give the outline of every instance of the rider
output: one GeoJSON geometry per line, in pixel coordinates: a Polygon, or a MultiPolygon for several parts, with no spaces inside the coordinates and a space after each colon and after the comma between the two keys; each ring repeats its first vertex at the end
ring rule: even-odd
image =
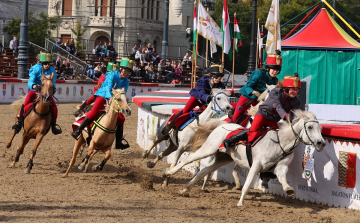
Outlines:
{"type": "MultiPolygon", "coordinates": [[[[259,136],[263,133],[262,129],[265,127],[269,127],[273,128],[278,129],[277,123],[282,119],[287,120],[290,116],[290,110],[300,109],[300,100],[296,97],[298,92],[301,87],[301,83],[297,73],[295,73],[295,76],[285,76],[283,85],[282,87],[274,88],[269,94],[269,96],[262,105],[259,106],[259,110],[255,115],[252,125],[247,133],[248,137],[248,142],[252,142],[259,136]]],[[[242,139],[243,139],[244,134],[241,132],[223,141],[226,147],[230,147],[235,145],[235,143],[242,139]]]]}
{"type": "Polygon", "coordinates": [[[197,106],[201,107],[202,105],[210,103],[212,99],[210,95],[213,88],[218,88],[225,89],[225,85],[220,80],[224,75],[223,71],[223,67],[219,65],[212,65],[210,68],[210,76],[205,76],[198,80],[195,88],[191,89],[190,94],[191,96],[189,100],[186,104],[183,110],[178,113],[172,120],[171,123],[164,127],[161,134],[165,135],[169,134],[170,130],[174,128],[175,119],[184,114],[193,110],[197,106]]]}
{"type": "Polygon", "coordinates": [[[239,90],[241,95],[236,105],[234,113],[231,118],[231,123],[237,123],[241,124],[245,120],[246,116],[246,112],[250,107],[251,105],[255,106],[258,102],[257,103],[257,98],[267,89],[266,85],[276,85],[278,81],[276,76],[280,73],[281,69],[282,61],[281,52],[278,50],[276,50],[276,54],[268,54],[267,58],[267,62],[265,66],[266,69],[260,69],[253,71],[246,85],[239,90]],[[238,118],[243,117],[240,119],[238,118]]]}
{"type": "MultiPolygon", "coordinates": [[[[54,68],[50,65],[53,61],[52,54],[46,53],[40,53],[38,56],[41,63],[36,64],[30,68],[29,73],[28,87],[30,91],[27,95],[18,115],[19,117],[17,122],[13,125],[12,129],[14,129],[16,133],[20,132],[24,124],[24,117],[23,115],[25,106],[30,103],[36,99],[37,95],[40,91],[40,87],[42,82],[42,72],[46,76],[54,74],[53,82],[54,86],[54,91],[56,88],[56,84],[57,74],[54,68]]],[[[51,108],[52,112],[52,117],[51,128],[54,135],[61,134],[62,132],[61,128],[57,128],[56,122],[58,110],[54,99],[51,97],[50,99],[52,104],[51,108]]]]}
{"type": "MultiPolygon", "coordinates": [[[[85,114],[86,117],[75,132],[71,133],[71,136],[76,139],[78,138],[84,128],[90,124],[99,114],[99,113],[106,103],[106,100],[109,100],[112,96],[111,92],[113,88],[118,89],[125,88],[125,93],[127,92],[129,84],[129,79],[127,78],[130,73],[132,69],[133,63],[129,58],[122,58],[120,65],[120,72],[118,71],[107,72],[105,80],[102,84],[99,90],[96,91],[95,96],[95,102],[93,107],[91,111],[85,114]]],[[[119,118],[121,122],[117,129],[116,134],[116,140],[115,149],[126,149],[130,145],[122,143],[123,135],[123,126],[125,119],[124,115],[121,113],[119,113],[119,118]]]]}
{"type": "MultiPolygon", "coordinates": [[[[80,107],[77,111],[74,112],[74,116],[77,117],[84,112],[85,113],[87,106],[92,104],[95,100],[95,95],[90,96],[80,107]]],[[[105,78],[106,74],[104,74],[100,76],[98,81],[98,85],[94,87],[94,94],[95,94],[98,89],[100,89],[100,88],[102,84],[105,80],[105,78]]],[[[110,72],[114,70],[116,71],[117,70],[116,67],[118,65],[114,65],[114,63],[113,62],[109,62],[107,66],[107,71],[110,72]]]]}

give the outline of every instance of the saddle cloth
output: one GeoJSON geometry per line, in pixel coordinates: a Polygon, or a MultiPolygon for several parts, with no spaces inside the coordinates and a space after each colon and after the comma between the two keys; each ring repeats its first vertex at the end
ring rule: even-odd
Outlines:
{"type": "MultiPolygon", "coordinates": [[[[80,125],[86,117],[84,114],[83,116],[76,118],[76,120],[73,124],[72,122],[72,128],[74,132],[80,125]]],[[[83,129],[87,132],[89,132],[89,128],[91,131],[91,129],[94,124],[94,122],[93,122],[88,126],[83,129]]],[[[100,114],[93,120],[99,121],[101,121],[97,119],[101,116],[101,115],[105,113],[105,109],[98,113],[100,114]]],[[[117,121],[116,126],[117,124],[117,126],[121,124],[121,119],[118,118],[117,121]]]]}
{"type": "MultiPolygon", "coordinates": [[[[33,103],[35,107],[36,105],[39,101],[40,100],[37,100],[32,103],[30,103],[24,106],[23,115],[24,118],[26,118],[30,113],[33,109],[33,103]]],[[[52,105],[50,101],[50,105],[52,108],[52,105]]],[[[51,107],[50,111],[52,109],[51,107]]],[[[56,108],[57,110],[57,107],[56,108]]]]}
{"type": "MultiPolygon", "coordinates": [[[[258,135],[256,139],[251,142],[241,140],[234,144],[236,145],[241,144],[247,146],[245,145],[250,145],[251,147],[255,146],[258,141],[260,141],[260,139],[266,135],[266,133],[271,129],[267,129],[263,131],[259,131],[257,135],[258,135]]],[[[246,130],[246,128],[239,128],[229,133],[226,137],[226,139],[230,138],[230,137],[239,133],[244,130],[246,130]]],[[[219,149],[224,149],[225,147],[223,143],[219,146],[219,149]]]]}
{"type": "MultiPolygon", "coordinates": [[[[177,118],[176,119],[174,125],[175,123],[175,128],[181,131],[182,130],[189,124],[194,120],[197,118],[195,117],[199,115],[205,110],[203,109],[198,109],[200,110],[193,111],[183,114],[177,118]]],[[[167,123],[167,125],[170,124],[170,123],[174,117],[175,117],[177,113],[174,113],[170,118],[167,123]]]]}

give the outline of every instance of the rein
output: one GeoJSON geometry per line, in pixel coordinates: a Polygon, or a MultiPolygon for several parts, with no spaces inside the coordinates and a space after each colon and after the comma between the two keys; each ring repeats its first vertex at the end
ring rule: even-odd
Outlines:
{"type": "Polygon", "coordinates": [[[216,96],[220,94],[224,94],[226,95],[224,92],[220,92],[218,93],[214,96],[213,97],[213,106],[210,108],[218,114],[220,114],[224,112],[223,110],[217,102],[216,100],[216,96]]]}
{"type": "Polygon", "coordinates": [[[120,94],[126,94],[123,92],[119,92],[118,94],[114,95],[113,96],[113,100],[114,98],[115,102],[119,109],[118,110],[113,108],[111,105],[110,103],[109,106],[112,110],[113,109],[116,113],[123,113],[123,109],[121,107],[118,103],[116,97],[120,94]]]}
{"type": "Polygon", "coordinates": [[[32,108],[35,114],[37,114],[37,115],[42,117],[47,116],[48,116],[51,110],[51,106],[49,106],[49,110],[45,113],[38,113],[36,110],[36,103],[33,102],[32,108]]]}

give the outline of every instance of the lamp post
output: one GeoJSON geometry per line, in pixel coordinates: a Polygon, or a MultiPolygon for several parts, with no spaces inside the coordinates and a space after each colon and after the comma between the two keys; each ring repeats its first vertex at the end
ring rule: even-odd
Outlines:
{"type": "Polygon", "coordinates": [[[169,15],[169,0],[165,0],[164,2],[165,6],[164,17],[164,27],[163,36],[162,47],[162,51],[161,58],[166,59],[167,57],[166,48],[167,50],[168,42],[168,33],[169,15]]]}
{"type": "Polygon", "coordinates": [[[29,47],[28,38],[28,0],[24,0],[23,2],[22,11],[22,20],[20,26],[20,41],[19,45],[18,64],[18,78],[21,79],[25,79],[27,76],[27,69],[29,57],[28,56],[29,47]]]}
{"type": "Polygon", "coordinates": [[[255,69],[256,59],[256,40],[255,42],[256,34],[256,24],[257,4],[257,0],[253,0],[253,4],[252,23],[252,28],[251,39],[250,50],[250,54],[248,63],[248,67],[246,73],[247,77],[248,75],[248,78],[255,69]]]}

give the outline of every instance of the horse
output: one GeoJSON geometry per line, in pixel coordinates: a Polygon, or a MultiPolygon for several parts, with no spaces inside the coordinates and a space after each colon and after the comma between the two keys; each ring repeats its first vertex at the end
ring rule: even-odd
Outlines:
{"type": "Polygon", "coordinates": [[[319,153],[323,150],[326,144],[321,134],[321,127],[314,114],[310,112],[294,111],[295,116],[294,120],[283,123],[279,130],[270,130],[256,145],[252,147],[252,157],[253,163],[250,168],[246,153],[246,147],[241,144],[226,149],[226,153],[222,152],[218,153],[218,149],[222,142],[230,132],[241,127],[236,124],[222,124],[222,121],[216,120],[198,127],[195,137],[196,141],[193,145],[193,149],[197,151],[192,154],[186,159],[173,168],[165,169],[162,174],[165,178],[175,173],[185,165],[196,160],[204,158],[212,155],[216,157],[190,181],[180,193],[183,194],[190,190],[198,180],[222,166],[234,161],[240,166],[249,170],[242,192],[242,194],[237,206],[242,206],[245,197],[256,174],[263,172],[271,172],[275,174],[279,180],[288,196],[293,196],[295,193],[294,189],[287,184],[286,174],[288,170],[288,166],[294,157],[293,150],[302,142],[308,145],[312,145],[319,153]],[[209,128],[211,124],[215,128],[217,121],[219,125],[213,131],[209,128]]]}
{"type": "MultiPolygon", "coordinates": [[[[163,126],[164,128],[164,123],[157,131],[157,133],[149,150],[144,151],[143,158],[149,157],[148,156],[154,147],[162,141],[170,138],[170,143],[166,150],[165,150],[158,155],[153,162],[149,161],[146,165],[150,168],[153,168],[158,161],[167,156],[173,152],[176,151],[175,159],[172,166],[176,165],[182,153],[186,151],[187,145],[191,140],[195,133],[193,128],[200,124],[204,123],[212,117],[214,117],[218,114],[225,112],[229,112],[232,107],[229,102],[228,96],[230,95],[230,92],[222,89],[213,89],[211,93],[212,99],[205,110],[198,116],[198,121],[194,121],[187,126],[181,131],[174,130],[170,134],[164,136],[161,132],[163,126]]],[[[163,184],[164,186],[167,184],[163,184]]]]}
{"type": "MultiPolygon", "coordinates": [[[[24,120],[24,131],[21,143],[12,162],[9,166],[9,168],[15,167],[16,162],[18,162],[21,154],[23,154],[24,149],[26,145],[31,139],[36,139],[27,165],[26,166],[25,173],[29,174],[33,166],[33,160],[36,154],[37,149],[44,137],[50,129],[52,117],[50,101],[50,98],[53,97],[54,91],[54,86],[53,82],[54,74],[46,76],[42,73],[41,91],[36,99],[40,101],[35,105],[32,110],[29,114],[24,120]]],[[[25,97],[14,102],[13,102],[12,106],[14,107],[21,106],[25,97]]],[[[13,140],[16,134],[15,129],[11,138],[8,142],[5,148],[10,148],[13,140]]]]}
{"type": "MultiPolygon", "coordinates": [[[[78,168],[87,172],[88,170],[89,162],[96,153],[100,150],[106,154],[102,162],[92,167],[93,171],[102,170],[106,162],[110,159],[111,155],[111,148],[114,141],[115,140],[116,124],[119,113],[123,113],[127,116],[131,115],[131,109],[127,102],[128,100],[125,93],[124,89],[113,89],[112,92],[113,95],[106,107],[106,114],[98,121],[94,121],[94,125],[99,128],[95,128],[91,141],[89,146],[88,153],[82,161],[78,168]]],[[[64,175],[62,177],[67,177],[70,171],[76,160],[76,157],[79,151],[81,146],[85,143],[89,133],[87,131],[83,130],[81,135],[79,139],[75,141],[75,144],[73,150],[73,155],[68,168],[64,175]]]]}

